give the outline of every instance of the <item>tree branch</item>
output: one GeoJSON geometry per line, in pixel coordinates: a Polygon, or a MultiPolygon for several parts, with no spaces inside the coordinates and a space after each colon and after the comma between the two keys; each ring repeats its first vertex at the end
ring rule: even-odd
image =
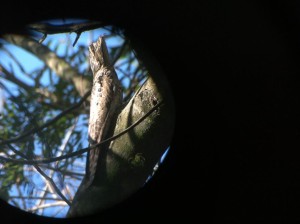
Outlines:
{"type": "Polygon", "coordinates": [[[27,210],[28,211],[33,212],[40,209],[45,208],[47,208],[55,206],[65,206],[65,203],[64,203],[60,201],[61,202],[56,202],[47,204],[43,204],[38,206],[36,206],[27,210]]]}
{"type": "Polygon", "coordinates": [[[85,78],[81,75],[79,73],[75,68],[71,67],[69,63],[62,58],[59,57],[47,47],[39,43],[35,40],[29,37],[18,35],[7,34],[2,37],[7,41],[18,46],[19,46],[35,55],[45,63],[49,68],[55,72],[58,76],[67,81],[71,81],[74,85],[76,90],[82,97],[87,89],[91,89],[91,85],[90,81],[85,78]]]}
{"type": "Polygon", "coordinates": [[[101,142],[94,145],[90,147],[87,147],[71,153],[69,153],[65,155],[52,158],[45,159],[27,160],[23,160],[7,158],[2,156],[0,156],[0,161],[6,162],[10,162],[20,164],[26,164],[30,165],[37,164],[45,163],[49,163],[80,155],[90,150],[106,143],[114,140],[125,134],[127,132],[131,130],[135,127],[156,110],[161,106],[163,105],[163,102],[159,102],[145,114],[136,121],[126,129],[111,137],[106,139],[101,142]]]}
{"type": "Polygon", "coordinates": [[[23,139],[32,134],[39,132],[53,124],[64,116],[69,113],[73,110],[81,106],[81,105],[87,98],[90,94],[90,91],[89,91],[85,93],[85,94],[80,100],[80,101],[71,107],[63,111],[54,118],[51,120],[40,126],[34,128],[26,132],[19,136],[0,142],[0,146],[2,145],[11,143],[16,142],[23,139]]]}
{"type": "Polygon", "coordinates": [[[61,201],[61,199],[57,198],[46,197],[40,198],[42,197],[35,197],[29,196],[31,197],[26,196],[22,196],[12,195],[14,196],[9,196],[9,198],[13,199],[17,199],[32,200],[37,200],[41,199],[48,200],[61,201]]]}
{"type": "Polygon", "coordinates": [[[91,21],[89,22],[75,23],[71,23],[59,25],[55,25],[50,23],[36,23],[28,25],[28,28],[34,30],[38,32],[50,34],[66,33],[75,32],[82,32],[94,29],[100,28],[105,25],[103,22],[91,21]]]}
{"type": "Polygon", "coordinates": [[[68,175],[73,177],[73,178],[81,180],[84,175],[84,173],[74,172],[75,171],[62,170],[51,166],[47,166],[43,164],[40,164],[40,167],[51,170],[58,172],[59,172],[64,175],[68,175]],[[74,176],[78,176],[79,177],[74,177],[74,176]]]}
{"type": "Polygon", "coordinates": [[[120,57],[125,49],[127,44],[128,44],[128,40],[126,38],[122,46],[119,50],[117,54],[113,60],[111,64],[112,64],[113,67],[117,61],[120,57]]]}
{"type": "Polygon", "coordinates": [[[96,212],[110,207],[123,200],[143,186],[149,176],[153,173],[153,169],[171,142],[171,137],[174,125],[174,109],[172,103],[172,99],[168,98],[168,95],[162,95],[165,88],[155,84],[153,78],[149,77],[139,90],[135,94],[119,115],[116,124],[109,132],[112,132],[114,136],[130,124],[139,121],[139,125],[132,128],[118,138],[102,147],[101,156],[98,161],[96,175],[94,181],[88,188],[84,189],[79,188],[72,202],[72,204],[68,212],[67,217],[72,217],[90,215],[96,212]],[[148,114],[142,122],[140,116],[144,114],[148,114]],[[151,110],[153,113],[146,113],[151,110]]]}
{"type": "Polygon", "coordinates": [[[35,31],[43,33],[45,35],[39,41],[41,44],[48,34],[69,33],[73,32],[77,34],[77,35],[73,44],[74,47],[82,32],[99,28],[103,27],[105,24],[102,22],[90,21],[92,22],[74,23],[64,24],[60,25],[56,25],[49,23],[36,23],[28,25],[28,28],[35,31]]]}
{"type": "Polygon", "coordinates": [[[11,73],[7,70],[0,64],[0,73],[2,73],[3,74],[5,79],[17,85],[25,90],[29,92],[32,90],[32,87],[31,87],[23,82],[17,78],[11,73]]]}
{"type": "Polygon", "coordinates": [[[8,49],[3,46],[2,50],[5,51],[5,52],[15,63],[19,68],[23,74],[27,76],[28,78],[33,79],[33,77],[29,76],[29,75],[25,70],[21,63],[19,61],[8,49]]]}
{"type": "MultiPolygon", "coordinates": [[[[47,176],[47,175],[38,165],[34,164],[33,163],[34,168],[49,182],[50,182],[51,186],[55,189],[56,193],[69,205],[71,204],[68,199],[64,196],[54,182],[51,178],[47,176]]],[[[15,149],[12,145],[8,144],[8,147],[14,152],[18,155],[26,159],[27,161],[28,159],[28,157],[26,155],[19,151],[15,149]]]]}

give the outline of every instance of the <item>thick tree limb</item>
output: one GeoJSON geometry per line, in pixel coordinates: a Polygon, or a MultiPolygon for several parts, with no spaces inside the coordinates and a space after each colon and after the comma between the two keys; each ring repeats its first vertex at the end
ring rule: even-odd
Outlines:
{"type": "Polygon", "coordinates": [[[91,89],[91,85],[89,80],[85,79],[77,70],[70,66],[70,64],[63,59],[59,57],[47,47],[39,43],[35,40],[31,38],[20,35],[7,34],[2,37],[7,41],[20,47],[30,52],[36,56],[40,59],[52,70],[61,78],[65,80],[73,83],[76,89],[80,96],[83,96],[87,90],[91,89]]]}
{"type": "Polygon", "coordinates": [[[155,165],[159,160],[163,153],[170,144],[174,125],[174,114],[172,101],[158,89],[153,79],[149,78],[142,87],[129,102],[119,115],[116,125],[110,131],[114,133],[118,133],[140,118],[144,114],[160,102],[164,100],[164,104],[159,107],[136,126],[126,133],[108,144],[101,155],[98,166],[97,175],[97,181],[89,188],[76,197],[71,206],[68,215],[70,217],[89,215],[106,208],[114,205],[129,196],[144,185],[145,181],[152,172],[155,165]]]}

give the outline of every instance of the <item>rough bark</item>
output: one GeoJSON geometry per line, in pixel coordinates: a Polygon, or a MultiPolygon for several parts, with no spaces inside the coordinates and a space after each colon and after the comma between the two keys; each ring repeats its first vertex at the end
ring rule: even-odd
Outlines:
{"type": "Polygon", "coordinates": [[[172,99],[159,88],[151,77],[150,77],[122,110],[117,119],[116,125],[111,128],[110,133],[112,135],[118,134],[139,119],[158,103],[162,102],[164,103],[160,106],[140,123],[125,134],[111,142],[103,148],[102,154],[100,158],[97,173],[97,182],[83,192],[72,203],[68,217],[72,217],[88,215],[112,206],[128,197],[144,185],[146,180],[153,170],[153,168],[171,142],[171,138],[174,126],[174,111],[172,99]]]}

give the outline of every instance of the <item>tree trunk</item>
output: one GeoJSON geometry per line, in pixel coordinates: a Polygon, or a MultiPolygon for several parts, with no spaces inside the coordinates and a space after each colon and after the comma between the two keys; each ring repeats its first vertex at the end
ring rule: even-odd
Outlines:
{"type": "Polygon", "coordinates": [[[156,105],[161,102],[164,102],[140,123],[118,138],[112,141],[102,148],[101,155],[98,163],[97,180],[89,187],[76,195],[69,210],[67,217],[71,217],[89,215],[93,213],[112,206],[128,197],[144,185],[146,180],[152,173],[154,167],[170,144],[174,126],[174,106],[168,87],[163,77],[159,77],[158,82],[154,82],[153,78],[149,77],[123,109],[118,116],[116,124],[110,131],[111,135],[115,135],[124,130],[142,117],[156,105]]]}

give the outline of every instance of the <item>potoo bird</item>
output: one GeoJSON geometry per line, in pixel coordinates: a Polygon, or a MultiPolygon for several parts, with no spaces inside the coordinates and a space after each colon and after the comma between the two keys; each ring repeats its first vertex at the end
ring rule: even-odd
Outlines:
{"type": "MultiPolygon", "coordinates": [[[[90,112],[88,132],[89,136],[89,146],[92,146],[102,141],[106,138],[111,123],[115,123],[111,120],[117,116],[115,116],[122,103],[122,90],[120,82],[114,69],[110,62],[109,56],[104,37],[100,37],[97,41],[89,46],[89,57],[90,65],[93,75],[93,81],[90,104],[90,112]]],[[[83,197],[80,195],[93,185],[97,171],[99,159],[101,156],[101,145],[88,151],[86,166],[86,173],[79,188],[74,198],[73,203],[76,203],[76,198],[83,197]]],[[[74,211],[76,211],[76,204],[72,204],[67,216],[73,216],[74,211]]]]}

